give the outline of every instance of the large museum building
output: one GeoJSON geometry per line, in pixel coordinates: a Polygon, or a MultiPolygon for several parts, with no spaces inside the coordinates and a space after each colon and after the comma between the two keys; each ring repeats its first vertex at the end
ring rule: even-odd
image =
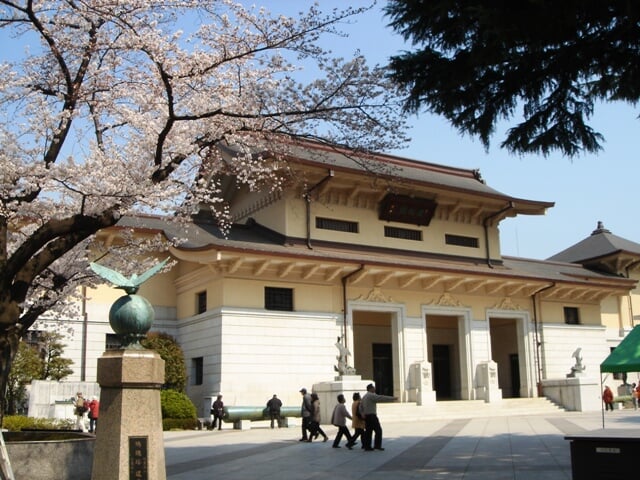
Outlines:
{"type": "MultiPolygon", "coordinates": [[[[203,415],[211,397],[221,392],[227,405],[262,405],[276,392],[286,405],[299,405],[300,388],[335,379],[339,340],[351,353],[348,362],[362,378],[374,381],[379,393],[394,395],[404,402],[415,402],[418,385],[424,382],[434,401],[487,399],[487,367],[493,370],[502,398],[543,396],[542,381],[566,377],[578,348],[588,373],[598,377],[597,366],[640,319],[640,302],[636,286],[640,273],[640,245],[612,234],[602,223],[586,226],[585,239],[545,261],[501,256],[499,225],[502,220],[520,215],[542,215],[554,203],[515,198],[487,186],[477,171],[432,164],[383,154],[368,156],[312,142],[292,146],[286,161],[281,161],[285,189],[252,191],[229,176],[220,180],[234,222],[227,236],[220,232],[215,220],[203,210],[186,226],[154,217],[127,218],[101,235],[117,237],[120,230],[132,228],[141,235],[161,234],[168,239],[183,239],[164,254],[177,262],[169,272],[154,277],[139,289],[155,308],[154,329],[175,336],[184,351],[189,377],[187,392],[203,415]]],[[[110,306],[122,292],[107,286],[88,292],[83,318],[71,319],[66,355],[75,360],[73,380],[96,381],[96,358],[117,342],[107,320],[110,306]]]]}

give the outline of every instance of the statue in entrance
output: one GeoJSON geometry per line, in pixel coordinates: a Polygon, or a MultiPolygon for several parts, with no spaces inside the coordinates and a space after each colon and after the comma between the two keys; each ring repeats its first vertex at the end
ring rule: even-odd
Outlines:
{"type": "Polygon", "coordinates": [[[338,361],[338,365],[334,366],[334,370],[341,375],[356,375],[356,369],[348,365],[348,356],[351,355],[348,349],[341,340],[341,337],[337,337],[337,341],[335,344],[339,351],[339,355],[335,357],[338,361]]]}

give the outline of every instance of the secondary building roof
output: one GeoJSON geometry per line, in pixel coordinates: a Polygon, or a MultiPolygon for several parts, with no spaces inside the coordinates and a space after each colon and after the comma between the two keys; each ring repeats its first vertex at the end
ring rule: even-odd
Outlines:
{"type": "Polygon", "coordinates": [[[593,268],[600,269],[614,273],[625,273],[624,269],[640,265],[640,244],[636,243],[613,234],[605,228],[602,222],[598,222],[597,227],[590,236],[547,259],[553,261],[577,263],[593,268]]]}

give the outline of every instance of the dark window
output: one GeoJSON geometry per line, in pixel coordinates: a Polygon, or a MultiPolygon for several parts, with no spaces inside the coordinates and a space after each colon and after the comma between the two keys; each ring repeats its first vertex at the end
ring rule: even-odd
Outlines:
{"type": "Polygon", "coordinates": [[[293,311],[293,289],[287,288],[265,287],[265,309],[270,310],[289,311],[293,311]]]}
{"type": "Polygon", "coordinates": [[[122,347],[122,343],[118,335],[109,333],[105,335],[105,350],[116,350],[121,348],[122,347]]]}
{"type": "Polygon", "coordinates": [[[579,311],[577,307],[564,307],[564,315],[565,323],[568,324],[576,324],[574,325],[580,324],[579,313],[579,311]]]}
{"type": "Polygon", "coordinates": [[[435,201],[428,199],[412,197],[402,195],[388,194],[384,198],[380,203],[379,208],[379,219],[389,221],[393,221],[418,225],[429,225],[432,217],[435,211],[436,205],[435,201]]]}
{"type": "Polygon", "coordinates": [[[357,222],[332,219],[320,217],[316,217],[316,228],[320,229],[324,229],[344,232],[351,233],[358,233],[358,224],[357,222]]]}
{"type": "Polygon", "coordinates": [[[395,238],[408,240],[421,241],[422,239],[422,232],[419,230],[414,230],[394,227],[384,226],[384,233],[385,237],[395,238]]]}
{"type": "Polygon", "coordinates": [[[196,313],[199,314],[203,313],[207,311],[207,294],[206,290],[201,292],[196,293],[196,313]]]}
{"type": "Polygon", "coordinates": [[[203,357],[192,358],[192,385],[203,385],[203,357]]]}
{"type": "Polygon", "coordinates": [[[33,347],[40,348],[43,338],[45,332],[40,330],[28,330],[23,339],[24,342],[33,347]]]}
{"type": "MultiPolygon", "coordinates": [[[[623,376],[623,374],[618,372],[619,373],[613,373],[612,375],[613,379],[618,380],[622,380],[623,376]]],[[[615,349],[615,347],[610,347],[610,353],[614,351],[615,349]]]]}
{"type": "Polygon", "coordinates": [[[449,245],[461,246],[466,247],[474,248],[478,248],[479,244],[478,238],[458,235],[449,234],[445,234],[445,243],[449,245]]]}

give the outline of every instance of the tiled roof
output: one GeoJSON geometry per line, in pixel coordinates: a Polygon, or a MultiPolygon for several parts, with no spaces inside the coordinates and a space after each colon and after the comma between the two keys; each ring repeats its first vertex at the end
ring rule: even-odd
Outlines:
{"type": "Polygon", "coordinates": [[[302,241],[292,242],[255,223],[234,226],[226,238],[212,223],[178,223],[155,217],[125,217],[118,223],[118,227],[126,227],[161,231],[170,239],[184,239],[177,249],[185,251],[228,250],[244,251],[248,254],[276,255],[329,261],[413,269],[423,269],[454,273],[463,273],[504,277],[512,277],[542,281],[560,281],[586,284],[600,281],[623,285],[632,281],[617,276],[590,270],[579,264],[556,261],[537,260],[512,257],[503,257],[503,264],[493,263],[491,267],[482,259],[449,258],[443,255],[432,255],[388,249],[384,252],[365,248],[358,245],[327,245],[317,241],[313,248],[308,248],[302,241]]]}
{"type": "Polygon", "coordinates": [[[591,260],[614,254],[623,252],[640,256],[640,244],[628,240],[613,234],[608,230],[599,221],[597,229],[592,232],[590,236],[549,258],[550,261],[556,261],[576,263],[585,263],[591,260]]]}
{"type": "MultiPolygon", "coordinates": [[[[481,197],[487,197],[517,203],[516,207],[522,213],[543,213],[546,209],[554,206],[554,202],[548,202],[522,199],[505,194],[488,186],[482,179],[478,170],[468,169],[446,166],[379,153],[367,154],[359,152],[354,152],[333,146],[311,142],[304,142],[291,145],[287,149],[289,159],[309,165],[321,166],[330,169],[349,171],[361,174],[367,173],[374,174],[380,177],[399,180],[409,184],[416,184],[446,189],[451,191],[466,192],[481,197]]],[[[229,148],[221,149],[231,156],[234,151],[229,148]]],[[[262,152],[262,156],[268,156],[268,152],[262,152]]]]}

